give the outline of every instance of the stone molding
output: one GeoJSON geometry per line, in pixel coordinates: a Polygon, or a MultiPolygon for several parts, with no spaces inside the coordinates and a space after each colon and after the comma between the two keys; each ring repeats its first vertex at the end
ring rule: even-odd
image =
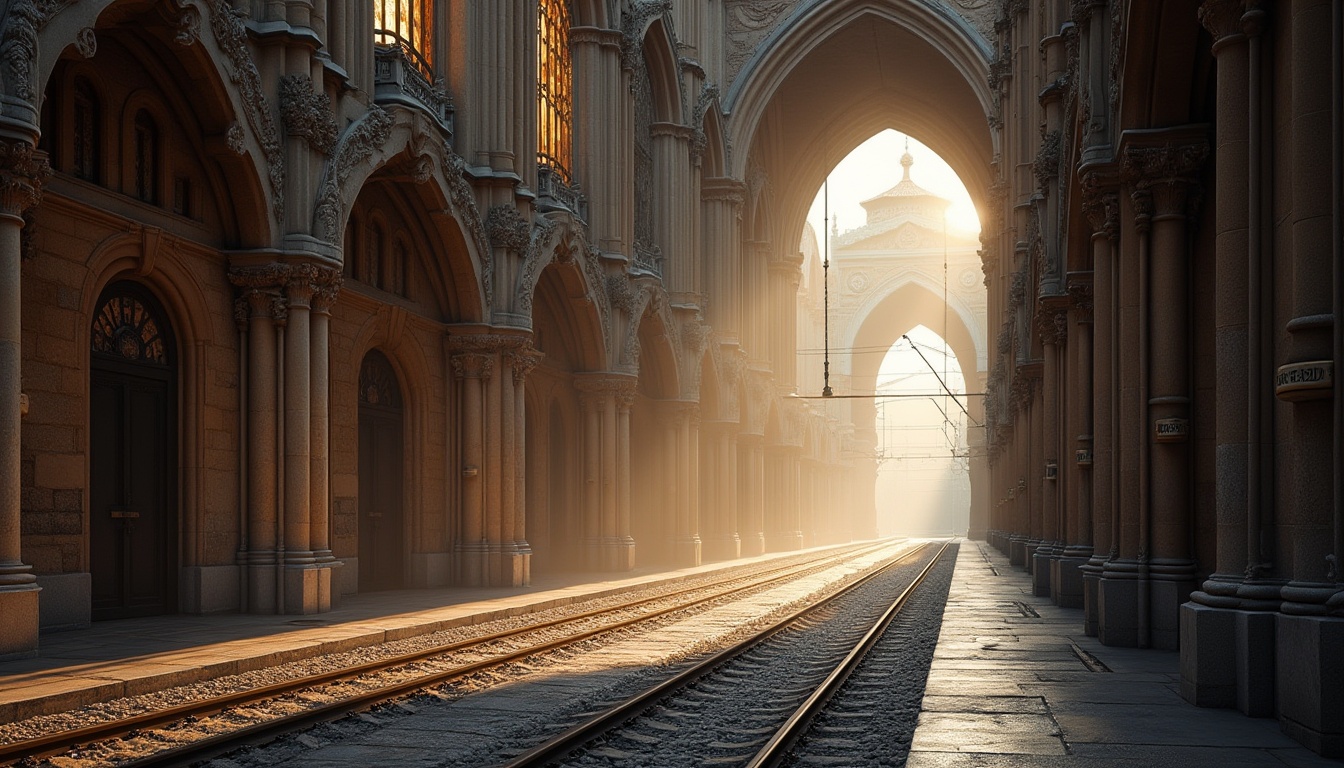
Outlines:
{"type": "Polygon", "coordinates": [[[23,141],[2,141],[0,145],[0,215],[16,218],[21,216],[40,203],[45,182],[52,173],[48,157],[46,153],[23,141]]]}

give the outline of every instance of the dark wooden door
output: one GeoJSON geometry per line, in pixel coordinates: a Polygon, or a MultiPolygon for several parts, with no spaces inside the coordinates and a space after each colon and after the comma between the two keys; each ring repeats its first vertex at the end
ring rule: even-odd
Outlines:
{"type": "Polygon", "coordinates": [[[361,591],[393,589],[403,586],[404,559],[403,466],[404,434],[400,392],[390,366],[381,353],[371,352],[362,367],[359,418],[359,586],[361,591]]]}
{"type": "Polygon", "coordinates": [[[91,364],[89,549],[92,584],[92,619],[99,620],[153,615],[176,612],[175,444],[174,407],[175,378],[159,323],[142,298],[133,293],[109,299],[95,324],[91,364]],[[98,322],[112,318],[100,329],[98,322]]]}

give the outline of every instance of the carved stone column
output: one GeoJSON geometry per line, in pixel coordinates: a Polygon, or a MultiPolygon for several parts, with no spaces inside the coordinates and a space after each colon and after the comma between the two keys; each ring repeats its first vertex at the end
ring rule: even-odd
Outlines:
{"type": "Polygon", "coordinates": [[[1072,322],[1064,365],[1067,370],[1068,393],[1061,446],[1059,474],[1069,480],[1065,486],[1067,496],[1060,501],[1063,508],[1062,547],[1052,564],[1051,600],[1062,607],[1081,608],[1083,604],[1082,568],[1092,553],[1092,403],[1092,369],[1093,361],[1091,272],[1072,272],[1067,277],[1070,300],[1068,315],[1072,322]]]}
{"type": "MultiPolygon", "coordinates": [[[[310,444],[311,448],[310,537],[315,561],[321,563],[338,563],[333,556],[330,539],[330,456],[329,452],[330,410],[330,311],[336,300],[342,281],[339,271],[327,267],[318,274],[311,309],[312,340],[310,373],[311,381],[311,411],[310,444]]],[[[334,603],[339,597],[340,589],[332,589],[330,599],[334,603]]]]}
{"type": "Polygon", "coordinates": [[[769,352],[771,365],[777,387],[782,391],[793,392],[796,387],[796,375],[797,324],[796,320],[797,292],[801,278],[802,253],[797,253],[787,256],[774,256],[769,260],[768,325],[769,352]]]}
{"type": "Polygon", "coordinates": [[[737,180],[725,178],[709,178],[702,181],[701,192],[703,217],[702,244],[707,275],[705,291],[716,299],[707,306],[708,322],[721,340],[733,341],[742,338],[745,291],[742,270],[740,216],[745,197],[745,185],[737,180]]]}
{"type": "Polygon", "coordinates": [[[1092,229],[1092,332],[1093,344],[1091,417],[1092,421],[1091,461],[1091,525],[1084,531],[1092,550],[1086,565],[1082,566],[1084,623],[1085,633],[1095,637],[1098,631],[1099,583],[1105,562],[1112,557],[1116,543],[1112,533],[1118,487],[1116,411],[1119,399],[1115,396],[1118,346],[1117,260],[1114,256],[1116,240],[1119,234],[1119,198],[1113,175],[1108,168],[1098,168],[1085,175],[1083,185],[1084,209],[1092,229]]]}
{"type": "Polygon", "coordinates": [[[765,543],[767,551],[776,552],[797,550],[803,548],[803,537],[799,525],[800,472],[798,451],[797,447],[786,445],[771,445],[765,448],[765,543]]]}
{"type": "Polygon", "coordinates": [[[530,583],[531,548],[526,525],[527,493],[526,474],[527,470],[525,382],[527,374],[531,372],[540,361],[542,356],[528,346],[508,353],[506,357],[512,380],[513,398],[512,404],[514,445],[513,452],[514,469],[512,477],[513,489],[513,541],[519,572],[516,576],[516,583],[525,585],[530,583]]]}
{"type": "Polygon", "coordinates": [[[673,562],[680,567],[699,565],[702,561],[702,540],[700,536],[699,495],[698,479],[699,407],[697,403],[677,401],[672,407],[677,416],[676,463],[677,488],[675,517],[676,521],[673,543],[673,562]]]}
{"type": "Polygon", "coordinates": [[[625,252],[634,235],[627,230],[627,212],[633,209],[626,185],[628,181],[617,170],[631,167],[623,155],[629,144],[630,117],[626,115],[632,98],[620,62],[621,31],[592,27],[571,27],[570,34],[573,73],[574,113],[587,117],[574,123],[574,174],[589,196],[589,224],[593,243],[602,250],[609,252],[625,252]]]}
{"type": "Polygon", "coordinates": [[[455,379],[461,394],[461,507],[460,537],[455,546],[459,583],[465,586],[481,586],[489,584],[489,547],[486,535],[484,478],[486,470],[484,436],[484,389],[494,372],[494,359],[482,352],[457,352],[451,359],[455,379]]]}
{"type": "Polygon", "coordinates": [[[1063,368],[1061,364],[1062,352],[1067,340],[1067,295],[1041,297],[1037,320],[1038,330],[1044,352],[1042,371],[1043,382],[1040,413],[1042,461],[1035,467],[1041,478],[1040,511],[1040,544],[1035,551],[1032,569],[1034,592],[1037,596],[1052,596],[1055,590],[1052,586],[1053,563],[1064,546],[1061,524],[1062,496],[1060,492],[1061,404],[1060,378],[1063,368]]]}
{"type": "MultiPolygon", "coordinates": [[[[1251,392],[1263,385],[1250,369],[1252,308],[1260,296],[1252,296],[1252,273],[1260,270],[1251,253],[1250,211],[1261,203],[1251,193],[1250,115],[1252,110],[1249,87],[1251,77],[1250,52],[1243,20],[1246,8],[1241,0],[1206,0],[1199,9],[1200,20],[1214,38],[1212,50],[1217,62],[1215,293],[1215,365],[1218,384],[1215,397],[1216,553],[1215,570],[1180,608],[1181,692],[1186,700],[1201,706],[1234,706],[1238,698],[1238,678],[1272,680],[1272,643],[1244,657],[1237,649],[1250,636],[1273,639],[1273,614],[1261,613],[1262,630],[1248,634],[1237,629],[1255,617],[1235,613],[1241,602],[1237,595],[1247,571],[1247,523],[1252,511],[1251,489],[1259,486],[1258,467],[1250,465],[1251,444],[1260,438],[1252,437],[1251,392]],[[1249,676],[1239,669],[1238,658],[1269,673],[1249,676]]],[[[1253,697],[1272,715],[1273,689],[1267,685],[1253,697]]]]}
{"type": "Polygon", "coordinates": [[[1148,333],[1148,412],[1143,439],[1150,444],[1148,462],[1151,552],[1148,569],[1151,582],[1138,587],[1148,593],[1149,613],[1148,641],[1152,647],[1175,650],[1179,645],[1178,607],[1187,600],[1195,585],[1195,565],[1190,541],[1192,463],[1189,428],[1191,411],[1189,330],[1191,311],[1189,304],[1190,257],[1187,221],[1193,195],[1198,193],[1196,174],[1208,153],[1201,126],[1136,137],[1125,146],[1124,167],[1138,189],[1150,192],[1153,204],[1148,312],[1153,332],[1148,333]]]}
{"type": "Polygon", "coordinates": [[[282,610],[284,599],[281,574],[282,560],[278,503],[280,458],[278,440],[279,393],[278,388],[278,345],[287,316],[287,306],[281,291],[288,278],[290,267],[275,263],[261,266],[233,268],[229,279],[239,290],[240,314],[245,312],[248,356],[247,413],[247,545],[246,559],[247,609],[253,613],[272,614],[282,610]]]}
{"type": "Polygon", "coordinates": [[[632,404],[637,378],[628,375],[612,373],[585,374],[575,381],[584,408],[585,520],[584,544],[590,568],[603,571],[624,571],[634,567],[634,541],[630,535],[629,518],[630,451],[629,440],[629,409],[632,404]]]}
{"type": "Polygon", "coordinates": [[[24,226],[24,213],[40,202],[43,181],[50,172],[46,156],[25,142],[2,141],[0,145],[0,617],[0,659],[34,656],[38,648],[39,587],[29,565],[23,564],[21,556],[21,361],[22,353],[21,292],[22,230],[24,226]]]}

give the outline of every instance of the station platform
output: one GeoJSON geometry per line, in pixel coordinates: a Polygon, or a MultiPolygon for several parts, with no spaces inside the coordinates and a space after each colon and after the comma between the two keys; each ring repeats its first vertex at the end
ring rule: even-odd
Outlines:
{"type": "Polygon", "coordinates": [[[0,661],[0,724],[229,675],[330,653],[337,653],[456,627],[482,623],[600,597],[634,591],[655,585],[689,580],[711,572],[750,568],[760,563],[798,555],[797,551],[769,554],[675,570],[638,569],[621,573],[568,573],[535,577],[531,586],[515,588],[449,588],[400,590],[343,596],[339,609],[311,616],[231,614],[164,616],[96,622],[91,627],[42,634],[36,657],[0,661]]]}
{"type": "Polygon", "coordinates": [[[1322,758],[1280,732],[1277,720],[1245,717],[1236,710],[1198,708],[1180,698],[1179,655],[1175,652],[1106,647],[1083,632],[1081,610],[1058,608],[1046,598],[1034,597],[1029,576],[984,542],[962,543],[907,765],[911,768],[1090,767],[1267,768],[1273,766],[1340,766],[1343,762],[1322,758]]]}

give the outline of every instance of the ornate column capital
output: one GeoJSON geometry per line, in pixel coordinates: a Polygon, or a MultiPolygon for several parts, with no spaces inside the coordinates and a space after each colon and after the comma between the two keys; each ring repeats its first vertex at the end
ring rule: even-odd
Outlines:
{"type": "Polygon", "coordinates": [[[490,355],[473,352],[462,352],[451,356],[450,361],[454,376],[457,380],[474,379],[489,380],[493,374],[494,360],[490,355]]]}
{"type": "Polygon", "coordinates": [[[1034,318],[1041,341],[1046,345],[1062,345],[1067,342],[1068,330],[1068,308],[1070,301],[1066,295],[1042,301],[1034,318]]]}
{"type": "Polygon", "coordinates": [[[1185,136],[1174,137],[1176,141],[1145,146],[1130,144],[1123,150],[1122,173],[1135,191],[1145,191],[1151,194],[1154,213],[1159,216],[1182,215],[1187,212],[1187,205],[1198,191],[1197,174],[1210,152],[1207,137],[1201,134],[1197,139],[1187,131],[1185,136]]]}
{"type": "Polygon", "coordinates": [[[1069,272],[1067,288],[1072,301],[1072,307],[1076,313],[1076,322],[1081,324],[1093,322],[1093,273],[1089,271],[1069,272]]]}
{"type": "Polygon", "coordinates": [[[235,321],[241,329],[252,318],[269,318],[282,326],[286,323],[288,315],[288,302],[283,292],[289,283],[292,270],[290,265],[276,262],[266,264],[231,267],[228,271],[228,280],[238,291],[234,313],[235,321]]]}
{"type": "Polygon", "coordinates": [[[1226,45],[1244,39],[1244,32],[1241,22],[1243,14],[1243,0],[1205,0],[1198,8],[1199,21],[1214,38],[1212,50],[1215,55],[1226,45]]]}
{"type": "Polygon", "coordinates": [[[739,208],[745,203],[747,188],[745,183],[728,177],[712,177],[701,180],[701,200],[708,202],[722,202],[730,204],[735,208],[739,208]]]}
{"type": "Polygon", "coordinates": [[[534,349],[530,343],[516,349],[505,352],[504,358],[513,377],[514,383],[519,386],[523,385],[526,377],[540,362],[544,358],[544,354],[534,349]]]}
{"type": "Polygon", "coordinates": [[[46,153],[23,141],[0,141],[0,216],[18,218],[41,201],[43,184],[52,173],[46,153]]]}
{"type": "Polygon", "coordinates": [[[337,298],[343,282],[343,277],[338,269],[331,267],[320,267],[317,275],[314,280],[314,293],[311,304],[312,310],[317,313],[329,313],[337,298]]]}
{"type": "Polygon", "coordinates": [[[1119,233],[1119,210],[1118,183],[1113,168],[1085,171],[1082,178],[1082,209],[1093,229],[1093,234],[1115,240],[1119,233]]]}

